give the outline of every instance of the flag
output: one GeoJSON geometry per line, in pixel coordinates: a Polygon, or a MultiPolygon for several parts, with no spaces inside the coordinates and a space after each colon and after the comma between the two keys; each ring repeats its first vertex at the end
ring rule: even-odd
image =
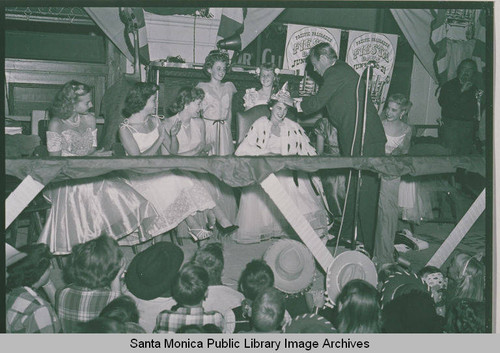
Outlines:
{"type": "Polygon", "coordinates": [[[446,20],[446,9],[440,9],[438,10],[431,10],[434,19],[431,23],[431,37],[430,42],[432,50],[435,52],[434,67],[438,80],[442,84],[448,80],[448,72],[449,58],[447,54],[446,20]]]}
{"type": "Polygon", "coordinates": [[[244,28],[243,24],[246,10],[242,8],[222,8],[221,18],[217,35],[217,41],[227,38],[237,33],[241,33],[244,28]]]}
{"type": "Polygon", "coordinates": [[[486,46],[486,17],[485,10],[479,10],[477,16],[475,30],[475,43],[472,55],[472,59],[476,62],[477,66],[479,72],[483,72],[485,66],[486,46]]]}

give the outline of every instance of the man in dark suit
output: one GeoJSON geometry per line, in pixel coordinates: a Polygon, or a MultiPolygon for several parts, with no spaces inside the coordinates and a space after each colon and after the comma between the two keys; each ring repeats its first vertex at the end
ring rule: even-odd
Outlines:
{"type": "MultiPolygon", "coordinates": [[[[323,82],[317,94],[306,98],[297,103],[297,109],[307,114],[314,113],[326,106],[330,122],[337,128],[341,156],[360,156],[362,132],[361,126],[363,118],[363,107],[365,88],[363,80],[359,81],[359,75],[348,65],[344,62],[337,60],[337,55],[332,47],[327,43],[319,43],[311,49],[308,57],[315,71],[323,77],[323,82]],[[359,125],[356,129],[357,120],[359,125]],[[355,131],[356,135],[353,143],[355,131]]],[[[372,255],[374,243],[379,185],[378,175],[368,171],[362,173],[362,181],[360,191],[358,235],[358,240],[362,241],[367,251],[372,255]]],[[[363,151],[362,156],[384,156],[386,139],[382,123],[372,102],[368,98],[366,128],[363,151]]],[[[355,172],[352,177],[344,219],[342,234],[343,239],[351,239],[354,229],[355,188],[357,180],[357,173],[355,172]]]]}

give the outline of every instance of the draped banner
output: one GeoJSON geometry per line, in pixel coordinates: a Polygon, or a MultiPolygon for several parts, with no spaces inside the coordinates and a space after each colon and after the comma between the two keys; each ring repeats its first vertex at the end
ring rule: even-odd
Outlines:
{"type": "Polygon", "coordinates": [[[374,33],[358,31],[349,31],[348,44],[348,48],[346,58],[346,62],[355,69],[357,73],[361,75],[365,69],[368,62],[373,61],[375,62],[372,79],[370,82],[370,88],[371,98],[379,113],[383,108],[392,76],[396,54],[398,35],[374,33]]]}
{"type": "Polygon", "coordinates": [[[288,24],[284,63],[282,68],[297,71],[300,75],[304,75],[306,65],[306,61],[310,48],[321,42],[328,42],[335,50],[338,54],[341,36],[341,29],[316,27],[291,24],[288,24]]]}

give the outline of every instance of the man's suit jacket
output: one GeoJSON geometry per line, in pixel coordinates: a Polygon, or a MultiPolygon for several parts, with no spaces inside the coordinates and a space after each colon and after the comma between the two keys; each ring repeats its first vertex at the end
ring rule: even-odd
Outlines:
{"type": "MultiPolygon", "coordinates": [[[[342,156],[349,156],[356,122],[356,91],[359,75],[349,65],[344,62],[337,60],[335,64],[327,69],[323,76],[323,82],[317,94],[313,96],[304,98],[300,106],[305,114],[309,114],[317,111],[326,106],[328,113],[328,118],[337,129],[340,147],[342,156]]],[[[371,156],[384,155],[384,147],[386,139],[382,123],[374,106],[370,99],[368,99],[366,129],[365,135],[364,152],[364,156],[371,156]]],[[[356,141],[353,156],[359,155],[360,144],[361,140],[361,127],[363,116],[362,106],[364,101],[365,85],[363,81],[359,84],[359,122],[356,141]]]]}

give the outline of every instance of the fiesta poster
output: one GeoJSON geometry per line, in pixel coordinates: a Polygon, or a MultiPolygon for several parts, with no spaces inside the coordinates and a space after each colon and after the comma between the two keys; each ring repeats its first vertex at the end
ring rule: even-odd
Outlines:
{"type": "Polygon", "coordinates": [[[310,48],[321,42],[328,42],[335,50],[338,54],[341,36],[341,30],[332,28],[315,27],[292,24],[288,24],[284,63],[283,68],[295,71],[300,75],[304,75],[306,65],[306,61],[310,48]]]}
{"type": "Polygon", "coordinates": [[[363,32],[361,31],[349,31],[348,43],[346,61],[357,73],[361,75],[365,69],[368,62],[373,61],[375,62],[372,79],[369,87],[372,100],[374,104],[379,112],[383,109],[389,88],[392,76],[396,54],[398,35],[363,32]]]}

